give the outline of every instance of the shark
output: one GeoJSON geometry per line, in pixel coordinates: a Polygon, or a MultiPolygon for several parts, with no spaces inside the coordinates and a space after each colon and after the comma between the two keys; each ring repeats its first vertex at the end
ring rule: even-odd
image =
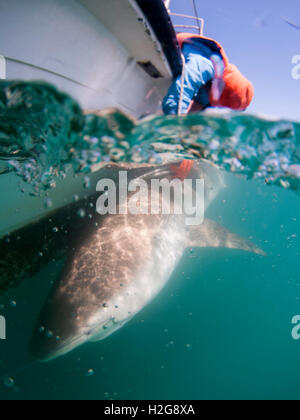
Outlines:
{"type": "MultiPolygon", "coordinates": [[[[49,296],[44,304],[35,326],[30,343],[30,351],[33,358],[41,362],[47,362],[65,355],[84,344],[103,340],[124,326],[158,295],[169,281],[188,248],[222,248],[237,249],[263,256],[264,252],[258,246],[228,230],[214,221],[205,218],[202,224],[191,226],[186,224],[186,214],[173,212],[169,214],[145,212],[138,214],[122,213],[101,215],[95,210],[99,194],[93,194],[80,201],[57,210],[1,239],[0,244],[0,293],[5,293],[40,271],[42,266],[56,259],[64,259],[64,266],[49,296]]],[[[143,180],[151,188],[153,179],[183,182],[187,179],[191,180],[190,188],[196,193],[195,182],[201,178],[204,182],[204,210],[208,208],[225,186],[223,173],[213,164],[204,160],[197,161],[181,161],[159,165],[108,164],[99,171],[99,179],[110,179],[118,186],[120,171],[127,171],[129,181],[143,180]]],[[[149,206],[149,191],[139,195],[139,204],[149,206]]],[[[157,189],[157,198],[162,209],[164,198],[161,189],[157,189]]],[[[173,194],[172,199],[173,209],[177,198],[173,194]]],[[[117,203],[118,210],[123,204],[120,198],[117,203]]]]}

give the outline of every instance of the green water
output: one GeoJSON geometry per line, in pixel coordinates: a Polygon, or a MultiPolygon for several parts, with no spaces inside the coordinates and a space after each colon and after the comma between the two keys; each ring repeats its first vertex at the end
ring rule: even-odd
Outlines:
{"type": "MultiPolygon", "coordinates": [[[[73,171],[87,173],[92,164],[104,160],[159,163],[166,159],[181,157],[199,158],[199,154],[216,162],[228,171],[226,186],[206,215],[238,234],[247,237],[265,250],[269,256],[263,258],[238,251],[224,250],[188,250],[168,284],[156,299],[128,324],[105,341],[84,346],[62,358],[46,364],[34,364],[10,376],[15,382],[8,388],[1,379],[0,399],[260,399],[300,399],[299,342],[292,339],[292,318],[300,313],[300,269],[299,265],[300,225],[300,200],[298,195],[299,125],[285,121],[270,122],[253,116],[193,116],[181,119],[162,117],[136,124],[118,112],[100,117],[84,117],[78,106],[69,98],[56,92],[52,87],[37,85],[19,85],[0,82],[0,142],[3,172],[14,171],[7,175],[32,186],[28,199],[44,201],[49,190],[54,191],[57,178],[64,178],[71,166],[73,171]],[[91,368],[95,373],[91,376],[86,375],[91,368]],[[37,182],[44,176],[45,183],[37,182]]],[[[26,365],[29,361],[28,344],[38,314],[62,266],[62,261],[55,261],[46,267],[36,276],[0,299],[0,312],[7,320],[7,341],[0,341],[0,376],[26,365]]],[[[1,205],[5,206],[6,189],[3,183],[1,205]]],[[[21,194],[16,188],[15,195],[21,194]]]]}

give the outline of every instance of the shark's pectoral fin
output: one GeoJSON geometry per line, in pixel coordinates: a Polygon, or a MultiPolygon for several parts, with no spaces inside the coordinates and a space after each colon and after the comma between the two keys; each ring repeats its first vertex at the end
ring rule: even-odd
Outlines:
{"type": "Polygon", "coordinates": [[[210,248],[224,248],[241,250],[253,253],[264,256],[266,256],[266,253],[255,245],[250,241],[239,236],[229,231],[217,223],[213,221],[206,219],[204,223],[200,226],[190,228],[188,239],[188,247],[210,248]]]}

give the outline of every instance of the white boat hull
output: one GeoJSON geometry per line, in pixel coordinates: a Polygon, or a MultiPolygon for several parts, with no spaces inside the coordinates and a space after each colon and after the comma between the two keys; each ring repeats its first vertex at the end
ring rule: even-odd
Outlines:
{"type": "Polygon", "coordinates": [[[43,80],[51,83],[77,100],[83,108],[102,109],[108,107],[117,107],[136,117],[159,111],[162,99],[172,79],[172,73],[159,43],[143,15],[134,0],[18,0],[1,0],[0,29],[0,69],[0,77],[10,79],[35,80],[43,80]],[[140,66],[139,62],[150,64],[161,77],[153,78],[140,66]]]}

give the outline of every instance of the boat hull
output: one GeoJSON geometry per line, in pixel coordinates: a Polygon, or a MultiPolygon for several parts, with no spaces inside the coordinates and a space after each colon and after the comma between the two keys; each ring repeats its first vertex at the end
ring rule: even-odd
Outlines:
{"type": "Polygon", "coordinates": [[[161,45],[141,9],[134,0],[62,0],[2,0],[0,19],[0,77],[9,79],[40,80],[50,82],[76,99],[83,108],[101,109],[109,107],[116,107],[136,117],[160,111],[162,99],[167,90],[173,76],[172,71],[161,45]]]}

